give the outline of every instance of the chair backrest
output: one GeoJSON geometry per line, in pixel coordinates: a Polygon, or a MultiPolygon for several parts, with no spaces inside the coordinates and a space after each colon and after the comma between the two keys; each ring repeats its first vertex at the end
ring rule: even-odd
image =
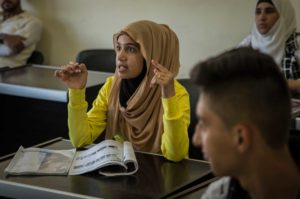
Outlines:
{"type": "Polygon", "coordinates": [[[116,54],[114,49],[88,49],[79,52],[75,60],[79,63],[84,63],[87,67],[88,70],[92,70],[106,72],[110,72],[114,73],[115,71],[116,64],[115,60],[116,58],[116,54]]]}
{"type": "Polygon", "coordinates": [[[37,64],[42,65],[44,62],[44,54],[43,56],[42,52],[35,50],[28,59],[27,62],[29,64],[37,64]]]}
{"type": "Polygon", "coordinates": [[[177,79],[179,83],[183,85],[189,94],[190,104],[190,124],[188,130],[189,138],[190,142],[189,149],[189,158],[199,159],[204,160],[202,152],[200,148],[194,146],[192,142],[192,138],[195,131],[195,127],[197,124],[198,120],[196,114],[196,107],[200,93],[200,91],[197,85],[193,84],[188,78],[184,79],[177,79]]]}

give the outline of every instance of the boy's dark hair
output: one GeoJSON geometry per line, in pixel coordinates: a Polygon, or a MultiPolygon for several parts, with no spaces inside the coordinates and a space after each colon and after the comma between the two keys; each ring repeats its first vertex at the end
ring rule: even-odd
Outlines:
{"type": "Polygon", "coordinates": [[[254,125],[261,131],[263,137],[268,145],[274,148],[280,148],[287,142],[291,119],[291,103],[289,90],[285,79],[274,60],[269,56],[251,48],[245,47],[242,48],[232,49],[198,64],[194,67],[190,74],[192,82],[200,86],[201,92],[207,96],[209,100],[210,107],[223,121],[227,128],[229,128],[240,122],[242,122],[254,125]]]}

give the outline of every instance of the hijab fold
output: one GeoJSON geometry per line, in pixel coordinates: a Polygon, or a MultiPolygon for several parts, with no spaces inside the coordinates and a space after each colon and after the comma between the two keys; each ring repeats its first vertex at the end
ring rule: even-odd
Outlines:
{"type": "Polygon", "coordinates": [[[154,23],[155,22],[143,20],[132,23],[125,27],[118,33],[113,36],[114,46],[116,43],[118,36],[124,32],[130,36],[140,46],[140,50],[145,60],[146,69],[145,74],[142,80],[126,102],[127,107],[120,104],[120,89],[123,88],[122,84],[122,80],[116,73],[109,98],[108,119],[106,133],[106,138],[111,139],[117,134],[121,135],[127,140],[131,142],[136,150],[160,153],[161,139],[163,131],[163,112],[161,100],[161,90],[159,86],[157,86],[150,88],[150,83],[154,75],[154,66],[151,65],[151,60],[153,59],[165,67],[174,74],[177,74],[180,66],[179,57],[179,43],[176,35],[167,25],[154,23]]]}
{"type": "MultiPolygon", "coordinates": [[[[267,34],[262,35],[258,32],[255,22],[252,29],[251,44],[254,49],[258,49],[262,52],[268,54],[273,57],[277,64],[280,66],[282,65],[281,63],[284,56],[285,50],[285,43],[291,34],[296,31],[296,25],[295,12],[293,7],[289,0],[270,0],[273,4],[280,15],[279,19],[277,21],[267,34]]],[[[257,5],[260,1],[258,0],[257,5]]]]}

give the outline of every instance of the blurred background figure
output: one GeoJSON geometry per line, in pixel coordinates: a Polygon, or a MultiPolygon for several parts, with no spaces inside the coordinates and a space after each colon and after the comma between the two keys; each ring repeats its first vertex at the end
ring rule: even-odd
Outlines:
{"type": "Polygon", "coordinates": [[[2,10],[0,14],[0,68],[8,66],[11,67],[15,67],[24,65],[35,49],[37,44],[41,37],[42,28],[42,24],[40,20],[29,13],[23,10],[21,4],[20,0],[0,0],[0,3],[2,10]]]}
{"type": "Polygon", "coordinates": [[[299,33],[295,32],[297,28],[294,8],[289,0],[258,0],[255,9],[255,22],[253,26],[251,34],[240,43],[240,46],[250,46],[261,51],[262,52],[268,54],[273,57],[276,62],[280,67],[288,82],[290,89],[295,90],[300,90],[300,69],[299,65],[300,61],[300,55],[299,44],[300,40],[299,33]]]}

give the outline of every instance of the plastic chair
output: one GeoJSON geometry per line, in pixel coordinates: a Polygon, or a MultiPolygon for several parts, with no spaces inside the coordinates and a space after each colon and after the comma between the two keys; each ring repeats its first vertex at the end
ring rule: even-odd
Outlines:
{"type": "Polygon", "coordinates": [[[199,159],[204,160],[202,152],[200,148],[194,146],[192,142],[193,135],[195,131],[195,127],[197,124],[198,120],[196,114],[196,107],[200,93],[200,91],[197,85],[193,84],[188,78],[184,79],[177,79],[178,82],[183,85],[189,94],[190,102],[190,124],[188,130],[189,138],[190,142],[189,149],[189,158],[199,159]]]}
{"type": "Polygon", "coordinates": [[[29,64],[35,64],[42,65],[44,62],[44,54],[43,56],[42,52],[35,50],[28,59],[27,62],[29,64]]]}
{"type": "Polygon", "coordinates": [[[88,70],[100,71],[105,72],[110,72],[114,73],[115,71],[116,64],[115,60],[116,58],[116,54],[114,49],[88,49],[79,52],[75,60],[79,63],[84,63],[87,67],[88,70]]]}

